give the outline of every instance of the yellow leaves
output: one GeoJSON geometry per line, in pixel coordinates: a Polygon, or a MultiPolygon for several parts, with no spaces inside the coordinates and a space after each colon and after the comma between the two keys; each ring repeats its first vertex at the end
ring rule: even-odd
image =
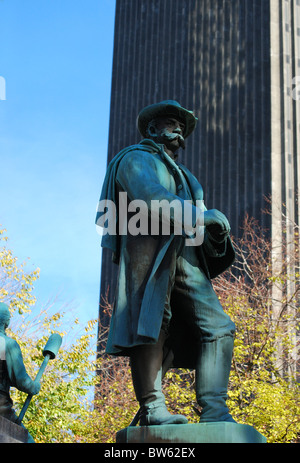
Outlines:
{"type": "Polygon", "coordinates": [[[190,423],[195,423],[199,421],[199,415],[195,412],[195,408],[197,408],[195,393],[195,383],[194,372],[182,369],[168,371],[165,378],[163,390],[165,394],[167,407],[173,414],[182,414],[187,417],[190,423]]]}
{"type": "Polygon", "coordinates": [[[299,394],[299,386],[289,386],[287,382],[281,381],[275,384],[268,381],[247,380],[249,381],[243,381],[242,387],[238,390],[230,390],[228,404],[233,415],[237,421],[252,425],[264,435],[266,436],[269,443],[274,443],[293,442],[297,437],[300,428],[299,415],[300,411],[299,394]]]}
{"type": "Polygon", "coordinates": [[[89,320],[86,328],[84,329],[88,332],[93,329],[94,329],[95,325],[97,324],[98,320],[94,319],[95,320],[89,320]]]}
{"type": "Polygon", "coordinates": [[[7,238],[4,234],[5,230],[1,229],[0,232],[0,253],[0,279],[1,283],[0,296],[0,300],[9,303],[11,312],[17,311],[20,314],[31,312],[29,307],[35,304],[35,298],[32,293],[33,289],[33,284],[39,277],[39,270],[38,268],[30,272],[26,272],[25,267],[25,263],[18,264],[18,259],[14,257],[13,252],[6,247],[7,238]]]}
{"type": "Polygon", "coordinates": [[[4,242],[8,240],[8,237],[4,234],[6,233],[6,229],[0,229],[0,241],[4,241],[4,242]]]}

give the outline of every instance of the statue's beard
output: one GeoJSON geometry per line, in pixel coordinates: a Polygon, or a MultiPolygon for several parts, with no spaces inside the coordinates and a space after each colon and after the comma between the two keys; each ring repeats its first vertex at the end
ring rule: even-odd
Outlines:
{"type": "Polygon", "coordinates": [[[160,135],[161,139],[164,140],[164,139],[169,142],[174,141],[172,140],[178,139],[180,146],[180,147],[184,149],[185,148],[185,144],[184,139],[182,135],[178,133],[170,133],[166,128],[161,130],[160,135]]]}

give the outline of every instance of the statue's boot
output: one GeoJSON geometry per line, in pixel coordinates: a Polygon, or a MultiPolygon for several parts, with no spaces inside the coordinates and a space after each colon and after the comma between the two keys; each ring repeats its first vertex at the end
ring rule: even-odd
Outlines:
{"type": "Polygon", "coordinates": [[[215,341],[201,343],[199,357],[197,362],[196,375],[196,396],[198,404],[202,407],[200,423],[209,422],[227,421],[236,423],[230,414],[226,404],[227,396],[227,391],[231,366],[234,339],[228,335],[215,341]]]}
{"type": "Polygon", "coordinates": [[[184,424],[189,421],[182,415],[173,415],[169,413],[166,407],[164,394],[162,392],[162,373],[163,351],[163,346],[165,337],[162,331],[158,341],[155,345],[144,345],[135,347],[130,357],[132,377],[136,397],[140,405],[139,416],[141,426],[175,424],[184,424]]]}

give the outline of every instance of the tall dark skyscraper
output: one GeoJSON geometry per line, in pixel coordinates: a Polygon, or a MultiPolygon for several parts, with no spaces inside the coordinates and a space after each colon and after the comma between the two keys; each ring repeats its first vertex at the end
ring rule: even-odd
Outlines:
{"type": "MultiPolygon", "coordinates": [[[[262,226],[269,228],[271,236],[280,236],[279,213],[274,210],[272,216],[263,214],[266,196],[272,195],[273,203],[280,206],[285,201],[289,218],[298,221],[299,211],[296,196],[300,171],[299,149],[300,111],[295,77],[300,75],[300,0],[116,0],[116,11],[108,154],[108,162],[125,146],[139,142],[141,138],[136,128],[136,115],[146,105],[168,99],[176,100],[187,109],[193,110],[199,120],[195,131],[187,141],[185,150],[180,155],[180,161],[187,166],[203,185],[207,207],[220,209],[230,220],[233,236],[240,236],[240,227],[246,213],[258,219],[262,226]]],[[[111,263],[111,255],[105,249],[102,259],[101,294],[105,295],[109,286],[109,299],[113,297],[117,267],[111,263]]]]}

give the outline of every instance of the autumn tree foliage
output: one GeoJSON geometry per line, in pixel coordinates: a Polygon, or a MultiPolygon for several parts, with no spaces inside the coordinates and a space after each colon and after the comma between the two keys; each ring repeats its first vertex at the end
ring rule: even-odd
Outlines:
{"type": "MultiPolygon", "coordinates": [[[[64,340],[56,358],[50,361],[41,380],[41,390],[38,395],[33,397],[22,421],[37,443],[80,442],[88,442],[93,441],[94,435],[86,424],[93,414],[91,390],[95,382],[96,361],[95,356],[96,343],[95,338],[95,329],[96,320],[92,320],[84,327],[80,327],[78,320],[70,314],[70,307],[57,307],[55,300],[51,300],[44,306],[40,307],[34,295],[34,286],[39,276],[39,269],[28,270],[28,262],[20,263],[9,247],[9,243],[5,229],[0,229],[0,301],[9,304],[11,316],[11,323],[6,331],[8,335],[17,341],[21,349],[28,374],[34,379],[44,358],[42,354],[43,349],[51,333],[55,332],[60,334],[64,340]]],[[[11,395],[17,415],[21,410],[27,395],[11,387],[11,395]]]]}

